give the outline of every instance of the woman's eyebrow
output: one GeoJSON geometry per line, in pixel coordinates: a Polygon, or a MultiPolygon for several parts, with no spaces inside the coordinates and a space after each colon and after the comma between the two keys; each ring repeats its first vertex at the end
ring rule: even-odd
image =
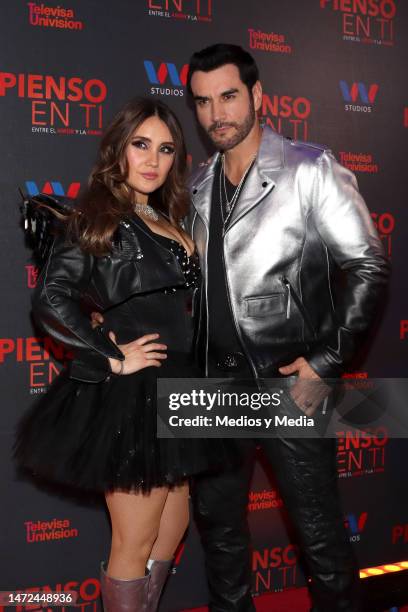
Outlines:
{"type": "MultiPolygon", "coordinates": [[[[132,139],[139,139],[150,143],[153,141],[148,137],[147,137],[139,135],[135,135],[132,139]]],[[[174,145],[174,141],[164,141],[159,144],[161,145],[174,145]]]]}

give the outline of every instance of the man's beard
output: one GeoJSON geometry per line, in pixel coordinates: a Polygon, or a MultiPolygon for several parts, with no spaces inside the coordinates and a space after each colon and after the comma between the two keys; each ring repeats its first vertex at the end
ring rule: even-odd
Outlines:
{"type": "Polygon", "coordinates": [[[248,113],[241,124],[234,122],[220,122],[214,123],[208,128],[207,132],[214,144],[219,150],[224,151],[230,150],[242,142],[247,137],[254,125],[256,118],[255,108],[252,101],[251,102],[248,113]],[[217,128],[226,127],[226,126],[235,128],[235,131],[231,137],[227,138],[223,137],[217,138],[215,131],[217,128]]]}

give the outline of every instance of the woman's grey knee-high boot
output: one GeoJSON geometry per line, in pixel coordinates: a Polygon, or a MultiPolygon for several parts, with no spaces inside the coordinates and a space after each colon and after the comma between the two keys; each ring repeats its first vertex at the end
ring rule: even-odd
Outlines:
{"type": "Polygon", "coordinates": [[[106,573],[106,562],[101,562],[101,575],[100,579],[104,612],[148,612],[147,604],[150,578],[150,574],[143,577],[132,579],[119,579],[110,577],[106,573]]]}
{"type": "Polygon", "coordinates": [[[172,564],[172,560],[165,561],[155,560],[150,560],[148,566],[150,570],[150,579],[148,591],[147,605],[146,612],[155,612],[157,611],[161,594],[168,577],[170,568],[172,564]]]}

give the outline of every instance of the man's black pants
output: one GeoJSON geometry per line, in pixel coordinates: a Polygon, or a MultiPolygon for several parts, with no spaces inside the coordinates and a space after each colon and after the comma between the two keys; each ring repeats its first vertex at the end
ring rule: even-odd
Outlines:
{"type": "Polygon", "coordinates": [[[301,551],[307,566],[314,612],[356,612],[360,610],[358,569],[344,524],[338,489],[336,458],[336,440],[328,438],[264,438],[260,440],[247,439],[238,441],[245,459],[240,467],[213,475],[196,478],[193,489],[193,502],[195,519],[202,539],[210,594],[210,612],[249,612],[255,610],[251,595],[251,546],[247,518],[248,491],[252,472],[256,443],[261,447],[274,472],[282,498],[297,534],[301,551]]]}

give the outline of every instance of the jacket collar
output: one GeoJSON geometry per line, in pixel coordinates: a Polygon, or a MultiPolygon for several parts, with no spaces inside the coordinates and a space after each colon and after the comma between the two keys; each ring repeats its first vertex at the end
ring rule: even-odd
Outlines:
{"type": "MultiPolygon", "coordinates": [[[[228,229],[245,214],[262,200],[275,186],[274,173],[284,167],[284,138],[266,125],[263,130],[259,151],[253,167],[247,178],[237,203],[228,222],[228,229]]],[[[209,222],[215,169],[220,157],[220,153],[216,153],[207,166],[197,173],[193,179],[191,186],[194,207],[207,226],[209,222]]]]}

